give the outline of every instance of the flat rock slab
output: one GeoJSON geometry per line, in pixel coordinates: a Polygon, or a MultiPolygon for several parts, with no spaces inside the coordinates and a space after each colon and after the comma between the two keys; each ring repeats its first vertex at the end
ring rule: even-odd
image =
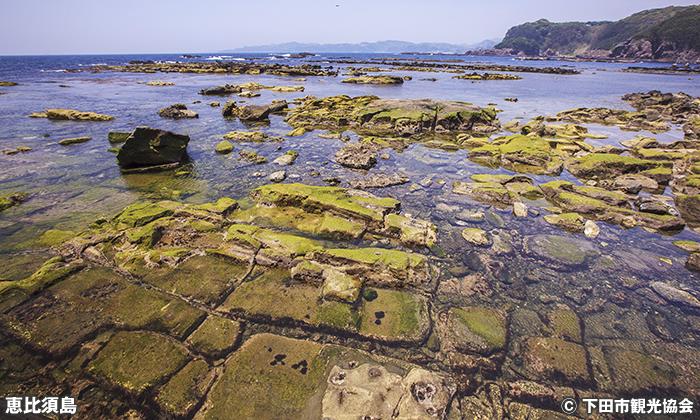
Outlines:
{"type": "Polygon", "coordinates": [[[208,408],[204,414],[202,419],[241,419],[245,418],[266,419],[298,419],[317,418],[317,409],[311,400],[326,379],[326,370],[328,363],[328,356],[322,352],[323,345],[314,342],[290,339],[268,334],[262,334],[254,336],[226,361],[223,374],[209,393],[207,404],[208,408]]]}
{"type": "Polygon", "coordinates": [[[531,257],[542,260],[549,265],[560,269],[571,270],[581,269],[591,264],[599,258],[600,254],[599,250],[592,242],[580,239],[551,235],[535,235],[526,239],[524,243],[524,250],[531,257]]]}
{"type": "Polygon", "coordinates": [[[91,372],[131,391],[139,392],[159,385],[167,377],[178,371],[189,361],[186,350],[183,346],[175,344],[163,336],[148,332],[134,332],[124,331],[115,334],[88,367],[91,372]]]}
{"type": "Polygon", "coordinates": [[[451,308],[444,317],[443,334],[442,347],[447,351],[457,351],[468,354],[476,353],[486,356],[505,349],[508,336],[508,327],[507,316],[505,312],[491,308],[471,307],[464,308],[451,308]]]}
{"type": "Polygon", "coordinates": [[[383,174],[375,175],[368,178],[348,181],[348,182],[352,188],[357,189],[383,188],[397,185],[401,185],[410,182],[410,179],[405,175],[396,173],[396,174],[387,175],[383,174]]]}
{"type": "Polygon", "coordinates": [[[544,337],[531,337],[526,339],[521,343],[522,355],[524,362],[523,367],[537,379],[545,381],[551,381],[567,386],[577,386],[586,387],[592,385],[592,378],[589,370],[588,353],[583,346],[556,338],[544,337]]]}
{"type": "Polygon", "coordinates": [[[46,109],[45,114],[48,119],[59,120],[88,121],[110,121],[116,118],[107,115],[99,114],[93,112],[79,111],[67,109],[46,109]]]}
{"type": "Polygon", "coordinates": [[[696,309],[700,309],[700,301],[690,293],[679,289],[662,282],[653,282],[649,285],[654,291],[666,300],[677,304],[690,307],[696,309]]]}

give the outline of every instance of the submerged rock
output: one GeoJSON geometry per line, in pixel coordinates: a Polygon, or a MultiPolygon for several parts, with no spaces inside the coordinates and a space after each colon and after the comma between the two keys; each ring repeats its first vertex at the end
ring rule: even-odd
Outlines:
{"type": "Polygon", "coordinates": [[[365,179],[353,180],[348,181],[351,187],[355,189],[383,188],[392,186],[405,184],[411,181],[406,175],[400,174],[393,174],[389,175],[379,174],[365,179]]]}
{"type": "Polygon", "coordinates": [[[595,245],[586,240],[550,235],[536,235],[525,239],[524,244],[524,252],[538,260],[542,260],[548,264],[559,269],[570,270],[583,268],[591,264],[598,259],[600,253],[595,245]]]}
{"type": "Polygon", "coordinates": [[[186,154],[186,148],[190,139],[188,135],[177,134],[170,131],[162,130],[148,127],[140,126],[129,136],[117,155],[117,159],[120,167],[125,168],[150,166],[167,164],[180,162],[186,154]]]}
{"type": "Polygon", "coordinates": [[[250,163],[257,164],[262,164],[267,162],[267,159],[263,156],[259,155],[258,153],[245,150],[238,152],[242,159],[250,163]]]}
{"type": "Polygon", "coordinates": [[[489,308],[472,307],[464,308],[451,308],[446,315],[445,335],[441,342],[443,351],[457,351],[463,353],[476,353],[487,356],[506,348],[508,336],[508,327],[507,316],[505,312],[489,308]]]}
{"type": "Polygon", "coordinates": [[[26,193],[10,193],[8,194],[0,195],[0,212],[6,210],[11,207],[15,206],[22,203],[24,201],[30,196],[26,193]]]}
{"type": "Polygon", "coordinates": [[[594,383],[589,368],[588,353],[583,346],[556,338],[544,337],[529,337],[521,342],[522,356],[524,361],[523,366],[532,376],[540,380],[555,382],[565,386],[587,387],[594,383]]]}
{"type": "Polygon", "coordinates": [[[476,228],[467,228],[462,230],[461,234],[464,239],[471,244],[478,247],[484,246],[490,244],[488,233],[480,229],[476,228]]]}
{"type": "Polygon", "coordinates": [[[677,304],[687,306],[696,309],[700,309],[700,302],[696,297],[689,293],[662,282],[653,282],[649,285],[654,291],[666,300],[677,304]]]}

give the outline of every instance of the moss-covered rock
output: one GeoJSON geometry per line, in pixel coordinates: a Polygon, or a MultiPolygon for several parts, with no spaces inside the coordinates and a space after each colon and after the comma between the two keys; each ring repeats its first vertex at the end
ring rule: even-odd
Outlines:
{"type": "Polygon", "coordinates": [[[655,356],[623,348],[606,346],[602,348],[604,358],[616,388],[634,393],[653,392],[658,389],[673,389],[677,374],[673,368],[667,361],[655,356]]]}
{"type": "Polygon", "coordinates": [[[20,204],[28,198],[29,198],[29,194],[25,193],[12,193],[8,194],[0,195],[0,212],[7,210],[9,208],[20,204]]]}
{"type": "Polygon", "coordinates": [[[341,81],[341,83],[360,84],[404,84],[404,79],[398,76],[384,75],[378,76],[370,76],[354,77],[345,79],[341,81]]]}
{"type": "Polygon", "coordinates": [[[666,122],[647,119],[647,114],[621,110],[602,108],[576,108],[570,110],[559,112],[556,117],[547,117],[547,121],[561,121],[577,123],[595,123],[613,125],[618,125],[621,129],[634,131],[645,130],[657,133],[670,130],[670,126],[666,122]]]}
{"type": "Polygon", "coordinates": [[[685,252],[690,253],[696,253],[700,252],[700,243],[699,243],[692,241],[674,241],[673,244],[674,245],[678,248],[685,252]]]}
{"type": "Polygon", "coordinates": [[[97,114],[98,113],[80,111],[65,109],[47,109],[45,112],[46,117],[50,119],[57,120],[91,121],[110,121],[116,118],[107,115],[97,114]]]}
{"type": "Polygon", "coordinates": [[[95,375],[103,378],[130,391],[140,392],[158,385],[166,378],[181,369],[188,361],[186,350],[181,346],[175,344],[167,338],[157,334],[145,332],[131,332],[126,331],[117,333],[90,363],[88,369],[95,375]]]}
{"type": "Polygon", "coordinates": [[[132,133],[124,132],[109,132],[108,135],[108,141],[112,144],[116,144],[125,142],[131,134],[132,133]]]}
{"type": "Polygon", "coordinates": [[[325,380],[326,369],[328,362],[327,357],[322,352],[322,345],[310,341],[296,340],[265,334],[254,336],[226,361],[224,373],[210,392],[208,408],[204,414],[203,419],[243,418],[270,419],[300,419],[313,417],[310,410],[311,399],[325,380]]]}
{"type": "Polygon", "coordinates": [[[215,149],[216,153],[221,154],[227,154],[231,153],[234,149],[234,147],[229,141],[225,140],[223,140],[217,145],[215,149]]]}
{"type": "Polygon", "coordinates": [[[488,233],[481,229],[475,228],[467,228],[462,230],[461,234],[464,239],[471,244],[478,247],[488,245],[490,242],[489,238],[488,233]]]}
{"type": "Polygon", "coordinates": [[[259,155],[258,153],[245,150],[238,152],[242,159],[250,163],[257,164],[263,164],[267,162],[267,159],[263,156],[259,155]]]}
{"type": "Polygon", "coordinates": [[[204,360],[198,359],[190,362],[171,378],[168,382],[159,392],[156,398],[157,402],[169,412],[181,416],[187,416],[195,409],[204,397],[215,377],[214,371],[210,370],[208,365],[204,360]]]}
{"type": "Polygon", "coordinates": [[[233,141],[250,142],[259,142],[272,141],[279,142],[283,141],[283,137],[269,137],[266,133],[259,131],[248,131],[244,132],[240,131],[232,131],[223,136],[225,139],[233,141]]]}
{"type": "Polygon", "coordinates": [[[568,160],[565,165],[566,169],[578,178],[589,179],[613,179],[622,174],[637,173],[653,169],[662,168],[669,168],[673,166],[671,162],[646,160],[612,154],[593,153],[580,158],[568,160]]]}
{"type": "Polygon", "coordinates": [[[579,318],[575,312],[568,310],[556,310],[547,314],[548,327],[550,328],[551,334],[554,337],[582,344],[583,342],[583,336],[581,322],[579,318]]]}
{"type": "Polygon", "coordinates": [[[547,223],[551,224],[569,232],[579,233],[584,230],[585,219],[577,213],[563,213],[561,214],[553,214],[545,216],[544,219],[547,223]]]}
{"type": "Polygon", "coordinates": [[[64,146],[83,143],[88,141],[92,139],[91,137],[79,137],[75,138],[70,138],[62,140],[61,140],[57,143],[64,146]]]}
{"type": "Polygon", "coordinates": [[[507,316],[504,312],[491,308],[471,307],[451,308],[447,314],[447,321],[443,345],[447,351],[452,348],[463,353],[476,353],[487,356],[505,349],[508,337],[508,329],[507,316]]]}
{"type": "Polygon", "coordinates": [[[422,295],[405,291],[395,290],[377,290],[377,297],[371,301],[363,302],[361,313],[361,320],[359,324],[359,332],[364,335],[390,342],[421,343],[426,339],[430,331],[430,319],[428,302],[422,295]]]}
{"type": "Polygon", "coordinates": [[[299,107],[291,110],[285,121],[295,127],[335,127],[350,126],[362,130],[370,130],[374,132],[388,132],[401,135],[410,135],[433,131],[456,130],[487,132],[497,132],[499,125],[494,108],[480,108],[471,104],[425,99],[381,99],[375,96],[363,96],[352,98],[344,95],[310,100],[299,107]]]}
{"type": "Polygon", "coordinates": [[[199,351],[211,357],[217,357],[234,347],[237,343],[242,330],[240,322],[217,316],[209,316],[190,336],[187,340],[189,344],[199,351]]]}

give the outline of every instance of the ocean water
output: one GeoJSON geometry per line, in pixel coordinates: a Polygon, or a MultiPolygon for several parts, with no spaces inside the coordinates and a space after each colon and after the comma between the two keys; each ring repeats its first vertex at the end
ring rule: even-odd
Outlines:
{"type": "MultiPolygon", "coordinates": [[[[224,103],[230,98],[198,95],[200,90],[218,85],[252,82],[276,86],[304,86],[304,92],[284,93],[260,90],[261,97],[247,99],[230,97],[246,104],[266,105],[277,99],[291,100],[307,95],[322,97],[341,94],[355,96],[372,94],[385,98],[427,98],[469,102],[483,107],[495,102],[502,125],[516,119],[524,123],[539,115],[551,115],[576,107],[599,107],[632,110],[621,98],[623,94],[655,90],[700,96],[700,76],[625,73],[617,71],[630,65],[618,63],[520,61],[502,57],[414,56],[383,54],[323,54],[305,59],[249,54],[238,55],[202,54],[197,58],[167,55],[109,55],[0,57],[0,81],[18,82],[17,86],[0,88],[0,151],[30,146],[31,152],[0,156],[0,194],[24,192],[32,196],[22,204],[0,213],[0,252],[15,252],[18,245],[50,229],[81,230],[97,218],[113,216],[132,203],[169,199],[190,203],[212,202],[222,197],[232,197],[245,203],[252,188],[269,183],[267,175],[282,168],[274,164],[254,165],[238,160],[238,150],[256,151],[271,161],[291,149],[301,153],[294,166],[286,167],[287,181],[324,186],[323,178],[339,176],[344,182],[364,176],[334,163],[334,153],[345,144],[340,140],[320,139],[314,131],[299,137],[286,137],[282,143],[237,143],[234,153],[222,157],[213,150],[229,131],[261,130],[271,136],[284,136],[293,129],[279,116],[271,116],[268,126],[248,127],[236,119],[223,119],[220,108],[208,105],[212,102],[224,103]],[[415,59],[462,60],[463,64],[501,64],[521,66],[577,68],[581,75],[521,73],[523,80],[474,82],[452,78],[452,72],[395,71],[389,74],[412,76],[412,80],[397,86],[348,85],[339,83],[344,77],[306,77],[306,82],[295,81],[293,77],[206,74],[90,72],[91,65],[120,65],[135,61],[176,61],[247,60],[296,64],[311,63],[343,69],[350,66],[329,61],[342,57],[358,60],[398,57],[411,61],[415,59]],[[189,164],[172,172],[122,175],[107,137],[108,132],[130,132],[143,125],[189,134],[189,164]],[[28,118],[29,114],[51,108],[64,108],[95,112],[117,117],[110,122],[78,122],[28,118]],[[198,119],[173,120],[160,118],[155,111],[180,102],[200,114],[198,119]],[[90,136],[89,142],[67,147],[58,144],[59,139],[90,136]],[[171,81],[174,86],[146,86],[149,81],[171,81]],[[517,97],[515,104],[503,99],[517,97]]],[[[628,230],[600,223],[601,235],[591,242],[598,248],[603,262],[589,269],[561,272],[557,266],[528,254],[525,244],[535,235],[549,234],[581,239],[549,225],[539,215],[517,220],[508,209],[498,209],[452,193],[452,183],[480,173],[511,174],[503,169],[489,169],[467,160],[467,150],[452,152],[430,149],[416,142],[402,152],[387,150],[391,158],[380,162],[369,174],[402,172],[411,178],[410,184],[371,191],[380,196],[390,195],[402,201],[402,212],[438,225],[439,244],[449,256],[436,262],[448,280],[461,266],[494,280],[494,294],[483,303],[512,313],[522,309],[541,311],[553,303],[570,307],[583,318],[587,342],[599,344],[608,340],[668,341],[694,350],[700,343],[700,319],[684,309],[652,300],[642,300],[621,283],[631,277],[647,284],[653,281],[665,281],[695,293],[700,291],[699,275],[683,267],[688,256],[670,243],[676,240],[700,241],[700,236],[689,228],[671,238],[637,228],[628,230]],[[465,224],[453,216],[462,211],[492,214],[482,226],[512,247],[475,263],[480,251],[467,247],[459,235],[465,224]],[[643,322],[648,313],[661,313],[668,333],[658,333],[643,322]],[[596,301],[601,306],[599,311],[585,309],[596,301]],[[624,295],[611,302],[606,297],[624,295]],[[624,324],[631,319],[642,323],[624,324]]],[[[587,124],[590,132],[609,136],[605,140],[587,140],[595,146],[614,145],[642,134],[667,142],[684,139],[679,125],[662,134],[623,131],[616,127],[587,124]]],[[[464,303],[463,298],[438,291],[434,304],[437,309],[464,303]]],[[[546,176],[531,176],[537,185],[554,179],[546,176]]],[[[528,203],[532,209],[549,205],[543,201],[528,203]]],[[[580,183],[565,172],[559,178],[580,183]]],[[[653,63],[634,63],[638,66],[661,66],[653,63]]],[[[353,142],[359,135],[347,132],[353,142]]]]}

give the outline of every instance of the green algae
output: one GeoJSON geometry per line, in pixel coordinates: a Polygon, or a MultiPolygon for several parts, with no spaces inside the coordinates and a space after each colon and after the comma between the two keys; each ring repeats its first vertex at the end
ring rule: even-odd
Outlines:
{"type": "Polygon", "coordinates": [[[185,349],[174,344],[166,338],[160,335],[147,332],[128,332],[124,331],[116,334],[89,365],[88,370],[95,375],[102,377],[131,391],[139,392],[159,384],[167,377],[181,369],[188,361],[185,349]]]}
{"type": "Polygon", "coordinates": [[[185,416],[191,412],[205,395],[209,385],[213,379],[213,372],[210,372],[209,367],[205,361],[201,360],[193,360],[172,377],[159,393],[156,399],[159,403],[167,408],[167,410],[177,415],[185,416]]]}
{"type": "Polygon", "coordinates": [[[311,414],[310,400],[322,385],[325,378],[328,361],[322,350],[322,345],[309,341],[296,340],[267,334],[260,334],[252,337],[235,353],[226,361],[224,373],[209,394],[209,409],[203,414],[203,419],[236,419],[253,418],[262,420],[273,419],[296,419],[317,418],[318,414],[311,414]]]}
{"type": "Polygon", "coordinates": [[[199,327],[196,331],[191,334],[187,341],[196,349],[208,355],[217,356],[234,347],[238,339],[241,332],[241,326],[239,322],[225,318],[214,316],[209,316],[199,327]]]}
{"type": "Polygon", "coordinates": [[[227,140],[223,140],[215,147],[215,152],[219,154],[228,154],[234,151],[234,146],[227,140]]]}
{"type": "Polygon", "coordinates": [[[116,228],[119,229],[142,226],[160,218],[172,215],[174,211],[156,204],[147,203],[128,206],[114,218],[114,223],[116,228]]]}
{"type": "Polygon", "coordinates": [[[233,284],[241,280],[247,272],[247,268],[231,264],[211,256],[191,257],[174,268],[165,264],[161,267],[148,269],[142,279],[145,283],[151,284],[164,291],[198,301],[208,305],[213,305],[229,292],[233,284]]]}
{"type": "MultiPolygon", "coordinates": [[[[468,340],[468,342],[455,344],[460,348],[478,352],[482,354],[490,354],[505,347],[507,336],[507,324],[505,316],[493,309],[489,308],[470,307],[468,308],[451,308],[448,316],[452,323],[459,322],[479,339],[468,340]]],[[[453,331],[457,330],[454,324],[450,324],[453,331]]]]}
{"type": "Polygon", "coordinates": [[[267,270],[253,281],[245,282],[235,289],[220,308],[235,314],[245,314],[270,319],[290,319],[303,323],[314,325],[323,325],[355,331],[357,322],[357,316],[346,303],[334,301],[319,301],[319,291],[317,287],[297,282],[289,283],[290,274],[288,270],[267,270]]]}
{"type": "Polygon", "coordinates": [[[544,245],[550,255],[557,259],[564,260],[571,264],[578,265],[583,264],[591,258],[593,254],[591,251],[581,250],[577,245],[577,244],[566,240],[566,238],[555,236],[548,236],[544,245]]]}
{"type": "Polygon", "coordinates": [[[615,347],[602,347],[606,363],[611,372],[611,377],[617,388],[631,393],[650,392],[659,389],[672,389],[678,375],[670,364],[661,358],[631,350],[615,347]]]}
{"type": "Polygon", "coordinates": [[[558,310],[549,314],[549,324],[553,336],[578,343],[583,343],[583,338],[580,321],[578,317],[574,312],[565,310],[558,310]]]}
{"type": "Polygon", "coordinates": [[[428,304],[425,298],[414,293],[395,290],[384,290],[376,290],[377,298],[371,301],[364,301],[361,311],[361,318],[359,330],[361,334],[371,336],[381,340],[420,343],[427,337],[430,324],[428,310],[428,304]]]}

